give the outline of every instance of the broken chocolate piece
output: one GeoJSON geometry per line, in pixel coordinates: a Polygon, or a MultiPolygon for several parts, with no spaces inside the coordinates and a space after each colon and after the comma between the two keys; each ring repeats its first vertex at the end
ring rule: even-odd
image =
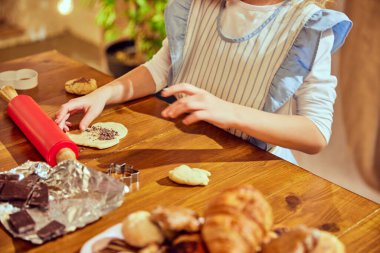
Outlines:
{"type": "Polygon", "coordinates": [[[18,233],[24,233],[33,230],[35,226],[35,222],[34,221],[27,211],[23,210],[12,214],[10,214],[8,222],[13,230],[18,233]]]}
{"type": "Polygon", "coordinates": [[[47,241],[55,238],[64,234],[65,232],[65,226],[59,222],[55,220],[54,220],[42,228],[38,231],[37,230],[37,234],[43,241],[47,241]]]}
{"type": "Polygon", "coordinates": [[[0,195],[0,200],[6,200],[4,201],[13,200],[27,200],[28,196],[32,189],[32,187],[30,187],[24,184],[19,181],[6,181],[4,185],[0,195]]]}
{"type": "Polygon", "coordinates": [[[49,201],[49,196],[48,187],[46,183],[40,182],[34,188],[30,198],[28,202],[28,205],[31,207],[37,207],[43,210],[47,210],[48,209],[49,201]]]}

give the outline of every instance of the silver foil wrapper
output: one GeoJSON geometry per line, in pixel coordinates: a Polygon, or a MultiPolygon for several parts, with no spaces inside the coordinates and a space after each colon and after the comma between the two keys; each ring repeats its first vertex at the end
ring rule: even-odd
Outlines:
{"type": "Polygon", "coordinates": [[[40,162],[32,162],[28,161],[20,166],[2,173],[9,174],[16,174],[20,175],[20,180],[29,174],[36,173],[48,185],[49,191],[49,209],[46,211],[42,211],[36,208],[28,208],[27,210],[37,224],[33,232],[22,234],[15,233],[10,227],[8,223],[9,215],[21,210],[6,202],[0,202],[0,219],[5,228],[15,237],[21,238],[36,244],[41,244],[44,242],[36,235],[38,230],[48,224],[51,220],[56,220],[65,225],[65,234],[73,231],[97,220],[122,204],[125,189],[125,185],[121,182],[104,173],[91,169],[76,161],[68,161],[63,162],[52,168],[48,164],[40,162]]]}

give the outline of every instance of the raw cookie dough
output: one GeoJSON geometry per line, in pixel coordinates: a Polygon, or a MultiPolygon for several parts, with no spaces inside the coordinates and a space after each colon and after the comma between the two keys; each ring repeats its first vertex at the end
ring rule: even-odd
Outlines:
{"type": "Polygon", "coordinates": [[[97,88],[97,83],[95,79],[91,78],[90,78],[80,77],[82,78],[78,78],[70,80],[65,83],[65,88],[66,92],[73,94],[80,95],[84,95],[89,93],[93,91],[97,88]]]}
{"type": "Polygon", "coordinates": [[[211,176],[211,172],[202,169],[194,168],[190,168],[190,167],[186,165],[182,165],[178,167],[177,167],[173,170],[169,171],[169,178],[173,181],[179,184],[194,185],[192,186],[199,185],[208,185],[209,179],[208,177],[211,176]]]}
{"type": "Polygon", "coordinates": [[[125,137],[128,133],[128,129],[123,125],[119,123],[111,122],[103,122],[94,124],[89,128],[82,132],[77,131],[71,132],[66,133],[69,138],[78,145],[97,148],[99,149],[103,149],[111,147],[119,143],[119,140],[125,137]]]}

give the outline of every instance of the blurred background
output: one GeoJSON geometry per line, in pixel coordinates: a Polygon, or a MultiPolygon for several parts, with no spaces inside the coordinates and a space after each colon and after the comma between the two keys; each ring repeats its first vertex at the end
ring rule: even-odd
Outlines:
{"type": "MultiPolygon", "coordinates": [[[[0,62],[50,50],[56,50],[70,57],[116,77],[149,59],[159,47],[165,35],[163,12],[167,0],[38,0],[0,0],[0,62]]],[[[337,0],[335,4],[329,7],[345,12],[354,22],[354,26],[343,48],[333,58],[333,71],[339,81],[337,92],[338,96],[335,106],[333,133],[329,146],[320,154],[312,156],[295,152],[300,166],[326,179],[363,196],[380,203],[380,186],[380,25],[380,0],[337,0]]]]}

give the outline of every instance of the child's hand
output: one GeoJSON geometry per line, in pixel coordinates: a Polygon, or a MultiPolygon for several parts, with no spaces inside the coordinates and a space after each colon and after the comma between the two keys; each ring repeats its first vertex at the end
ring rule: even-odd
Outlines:
{"type": "Polygon", "coordinates": [[[71,126],[71,123],[67,121],[70,116],[77,113],[82,112],[85,114],[79,125],[80,130],[84,131],[95,118],[101,113],[105,106],[105,99],[99,94],[94,92],[85,96],[72,99],[66,103],[61,106],[60,110],[56,113],[56,117],[55,121],[61,129],[65,131],[69,131],[69,127],[71,126]]]}
{"type": "Polygon", "coordinates": [[[220,99],[206,91],[190,84],[177,84],[163,90],[161,96],[166,97],[177,94],[182,93],[189,95],[178,100],[162,111],[162,116],[166,118],[176,118],[183,114],[187,113],[191,114],[184,118],[183,123],[187,125],[200,121],[205,121],[224,129],[228,128],[232,126],[236,115],[235,111],[237,106],[234,104],[220,99]]]}

